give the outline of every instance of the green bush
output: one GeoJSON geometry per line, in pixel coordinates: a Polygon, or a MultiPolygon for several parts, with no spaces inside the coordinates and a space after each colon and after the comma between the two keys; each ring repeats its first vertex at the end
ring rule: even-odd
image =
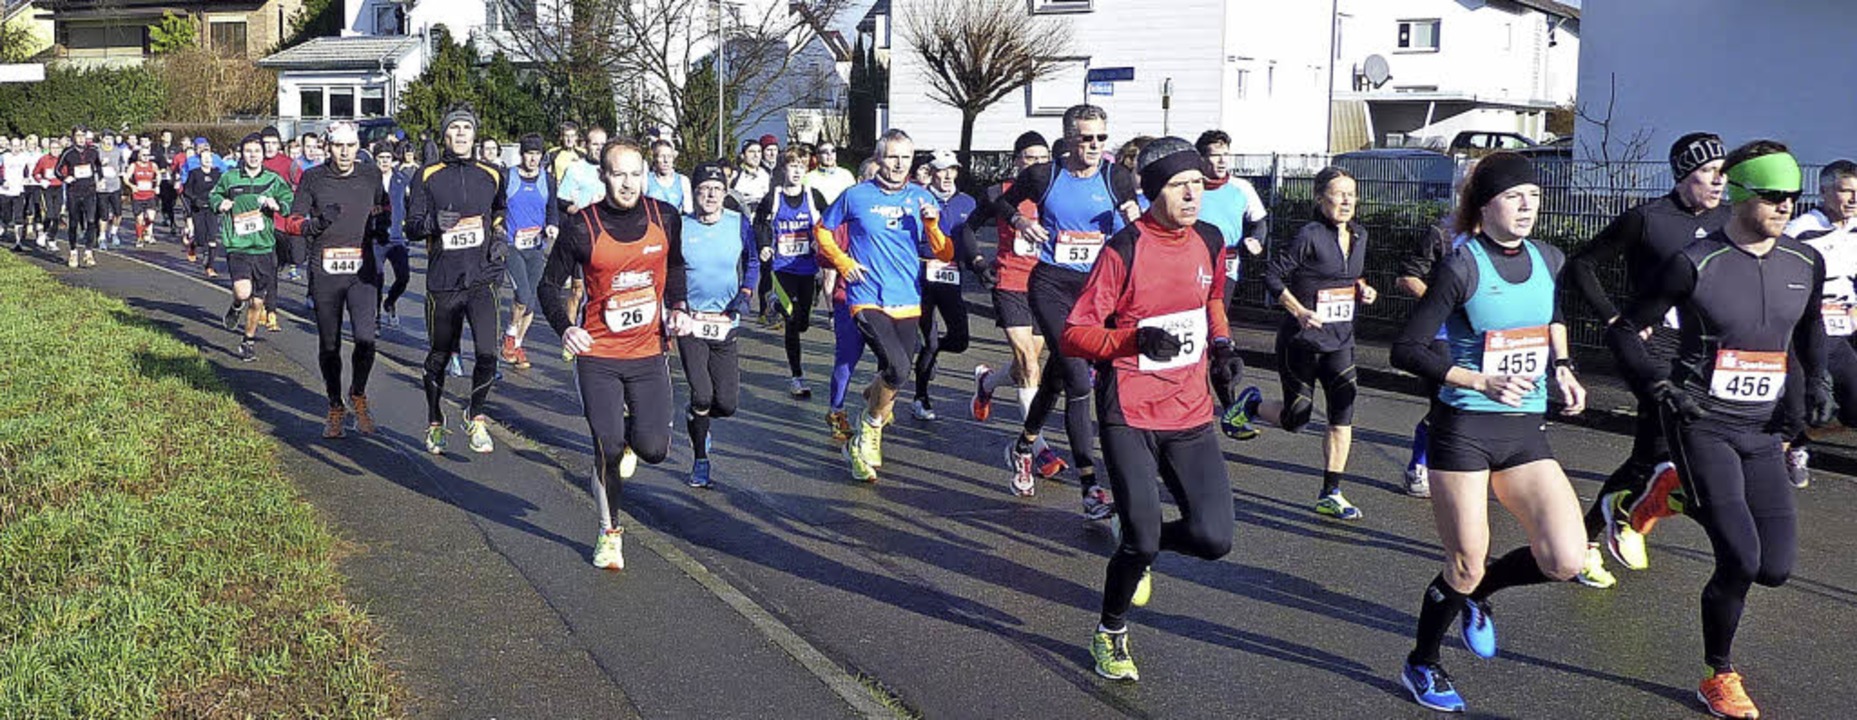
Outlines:
{"type": "Polygon", "coordinates": [[[100,129],[138,128],[161,115],[167,90],[151,68],[76,69],[53,66],[47,68],[45,81],[36,83],[0,84],[0,108],[6,109],[0,116],[0,134],[16,136],[32,133],[43,135],[65,135],[78,123],[100,129]]]}

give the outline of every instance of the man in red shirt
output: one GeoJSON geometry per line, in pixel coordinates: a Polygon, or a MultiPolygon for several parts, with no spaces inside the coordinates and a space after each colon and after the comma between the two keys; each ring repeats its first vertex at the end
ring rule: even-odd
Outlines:
{"type": "Polygon", "coordinates": [[[66,147],[47,139],[47,153],[39,158],[33,170],[33,176],[41,186],[40,203],[40,216],[43,220],[40,236],[40,245],[55,255],[58,251],[57,234],[65,202],[63,182],[56,172],[57,159],[66,147]]]}
{"type": "Polygon", "coordinates": [[[162,176],[161,167],[137,150],[134,160],[125,174],[126,183],[130,189],[132,213],[135,219],[135,247],[152,243],[152,229],[158,217],[158,185],[162,176]]]}

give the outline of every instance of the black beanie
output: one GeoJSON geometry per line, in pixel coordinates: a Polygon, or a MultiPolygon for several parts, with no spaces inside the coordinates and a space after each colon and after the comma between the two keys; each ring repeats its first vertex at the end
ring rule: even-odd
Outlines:
{"type": "Polygon", "coordinates": [[[1039,133],[1035,131],[1027,131],[1019,136],[1016,140],[1013,151],[1015,156],[1032,147],[1049,147],[1045,138],[1039,133]]]}
{"type": "Polygon", "coordinates": [[[1144,147],[1137,159],[1142,193],[1152,201],[1159,197],[1162,190],[1175,175],[1190,170],[1204,170],[1204,160],[1190,143],[1181,138],[1169,136],[1154,140],[1144,147]]]}
{"type": "Polygon", "coordinates": [[[1536,172],[1531,162],[1521,155],[1511,152],[1497,152],[1485,157],[1477,162],[1473,170],[1469,188],[1469,202],[1471,208],[1482,208],[1491,200],[1512,188],[1527,184],[1538,184],[1536,172]]]}
{"type": "Polygon", "coordinates": [[[1669,159],[1674,181],[1680,182],[1698,168],[1712,161],[1725,158],[1726,152],[1719,136],[1704,132],[1689,133],[1678,139],[1670,148],[1669,159]]]}
{"type": "Polygon", "coordinates": [[[519,152],[523,153],[532,152],[541,152],[545,150],[545,140],[538,134],[534,133],[530,133],[522,136],[519,141],[519,152]]]}
{"type": "Polygon", "coordinates": [[[263,136],[259,133],[250,133],[242,138],[239,144],[240,148],[249,143],[255,143],[262,144],[263,140],[263,136]]]}

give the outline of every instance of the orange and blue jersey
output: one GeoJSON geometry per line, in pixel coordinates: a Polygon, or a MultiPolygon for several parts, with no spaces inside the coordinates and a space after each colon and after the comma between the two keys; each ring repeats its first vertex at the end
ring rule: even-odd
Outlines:
{"type": "Polygon", "coordinates": [[[877,309],[892,317],[917,317],[921,311],[920,289],[923,254],[918,247],[926,247],[935,258],[945,261],[954,259],[953,244],[936,223],[922,221],[923,208],[941,209],[938,201],[923,187],[909,184],[898,190],[885,190],[870,180],[847,189],[825,214],[814,233],[820,254],[843,274],[856,265],[864,267],[863,279],[847,285],[846,296],[853,313],[866,309],[877,309]],[[835,231],[843,230],[843,245],[835,231]]]}

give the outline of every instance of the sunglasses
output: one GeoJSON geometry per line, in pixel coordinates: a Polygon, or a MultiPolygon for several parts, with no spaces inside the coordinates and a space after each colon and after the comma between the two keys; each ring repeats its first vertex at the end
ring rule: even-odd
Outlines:
{"type": "Polygon", "coordinates": [[[1075,140],[1080,143],[1085,142],[1089,142],[1102,143],[1107,141],[1110,136],[1106,133],[1100,133],[1098,134],[1082,134],[1075,136],[1075,140]]]}
{"type": "Polygon", "coordinates": [[[1747,192],[1764,201],[1775,205],[1798,201],[1802,194],[1801,190],[1790,191],[1752,188],[1734,181],[1730,181],[1727,183],[1747,192]]]}

